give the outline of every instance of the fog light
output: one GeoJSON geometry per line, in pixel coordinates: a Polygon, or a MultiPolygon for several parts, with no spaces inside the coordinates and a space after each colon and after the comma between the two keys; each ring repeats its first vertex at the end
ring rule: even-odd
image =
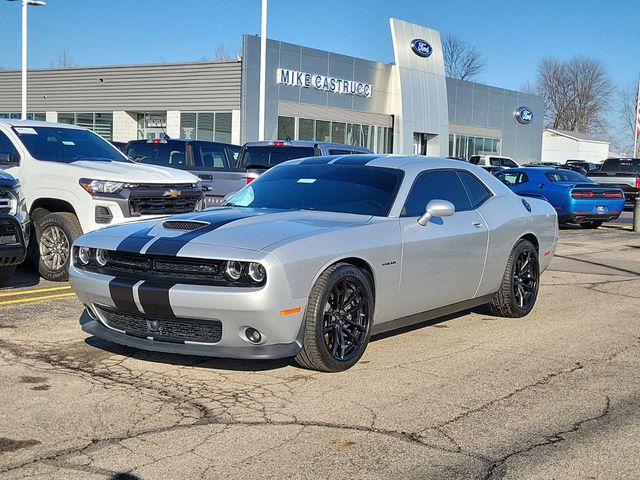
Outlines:
{"type": "Polygon", "coordinates": [[[266,273],[265,268],[261,264],[253,262],[249,264],[248,271],[248,275],[253,282],[257,283],[261,283],[265,279],[266,273]]]}
{"type": "Polygon", "coordinates": [[[260,342],[262,337],[261,336],[260,332],[253,328],[247,328],[245,331],[245,335],[249,341],[255,344],[259,343],[260,342]]]}
{"type": "Polygon", "coordinates": [[[242,274],[242,264],[237,261],[227,261],[225,265],[225,275],[228,280],[235,281],[239,280],[242,274]]]}
{"type": "Polygon", "coordinates": [[[95,256],[96,262],[98,266],[102,267],[106,266],[107,262],[107,254],[106,250],[102,249],[97,249],[96,252],[95,256]]]}
{"type": "Polygon", "coordinates": [[[81,264],[86,265],[90,263],[92,256],[92,249],[88,247],[80,247],[78,251],[78,258],[81,264]]]}

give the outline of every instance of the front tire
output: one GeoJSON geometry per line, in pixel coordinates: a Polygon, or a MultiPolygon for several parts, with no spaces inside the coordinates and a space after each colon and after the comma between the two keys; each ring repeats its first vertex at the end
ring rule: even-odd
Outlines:
{"type": "Polygon", "coordinates": [[[337,372],[347,370],[357,363],[364,353],[370,338],[374,307],[373,291],[369,280],[363,272],[351,264],[339,263],[328,268],[320,276],[312,288],[304,318],[305,327],[302,349],[295,358],[297,363],[306,368],[327,372],[337,372]]]}
{"type": "Polygon", "coordinates": [[[74,214],[66,212],[48,214],[39,221],[36,230],[39,258],[39,272],[42,277],[51,281],[66,281],[68,277],[68,270],[71,253],[71,245],[83,233],[78,220],[74,214]]]}
{"type": "Polygon", "coordinates": [[[533,309],[538,295],[540,270],[537,250],[532,243],[524,239],[520,239],[513,248],[508,260],[500,288],[488,305],[491,313],[497,316],[516,318],[525,316],[533,309]]]}

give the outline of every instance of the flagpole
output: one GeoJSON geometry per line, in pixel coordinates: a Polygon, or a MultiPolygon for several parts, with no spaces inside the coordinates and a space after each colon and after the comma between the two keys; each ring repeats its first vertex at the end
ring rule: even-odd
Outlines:
{"type": "Polygon", "coordinates": [[[267,46],[267,0],[262,0],[261,18],[260,59],[260,65],[259,96],[258,140],[261,141],[265,139],[266,95],[266,64],[267,54],[266,50],[267,46]]]}
{"type": "Polygon", "coordinates": [[[634,147],[633,154],[634,158],[638,158],[638,149],[637,151],[638,143],[638,139],[640,132],[640,81],[639,79],[638,87],[638,91],[636,101],[636,119],[635,126],[634,143],[634,147]]]}

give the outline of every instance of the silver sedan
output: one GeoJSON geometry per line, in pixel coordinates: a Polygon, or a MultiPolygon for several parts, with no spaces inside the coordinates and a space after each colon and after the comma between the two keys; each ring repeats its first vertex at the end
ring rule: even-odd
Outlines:
{"type": "Polygon", "coordinates": [[[541,273],[548,267],[557,243],[556,211],[543,199],[519,197],[482,168],[462,162],[440,158],[364,155],[300,158],[278,165],[231,197],[226,205],[194,213],[102,229],[79,238],[74,244],[70,276],[73,288],[86,307],[80,321],[85,332],[113,342],[147,350],[210,356],[253,359],[292,357],[303,367],[325,371],[341,371],[353,366],[362,356],[373,334],[484,304],[496,315],[517,318],[528,314],[536,303],[541,273]]]}

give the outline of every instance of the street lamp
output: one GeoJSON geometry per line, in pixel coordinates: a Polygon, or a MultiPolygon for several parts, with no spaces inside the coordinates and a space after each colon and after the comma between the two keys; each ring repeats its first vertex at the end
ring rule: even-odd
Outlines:
{"type": "MultiPolygon", "coordinates": [[[[27,6],[45,6],[47,2],[40,0],[20,0],[22,4],[22,93],[21,120],[27,120],[27,6]]],[[[18,1],[16,0],[7,0],[10,1],[18,1]]]]}

